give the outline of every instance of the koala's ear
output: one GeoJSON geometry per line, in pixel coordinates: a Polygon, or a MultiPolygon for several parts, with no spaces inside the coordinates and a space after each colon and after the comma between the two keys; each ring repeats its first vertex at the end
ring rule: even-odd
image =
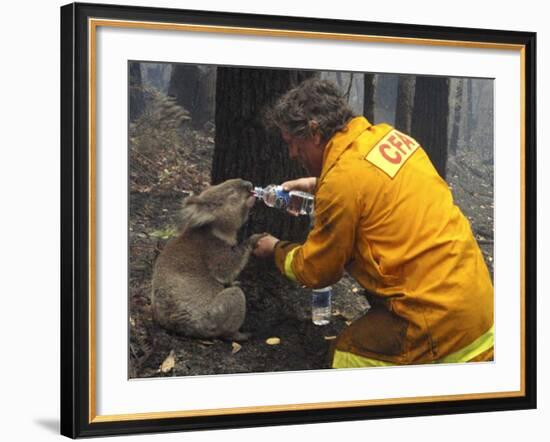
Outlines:
{"type": "Polygon", "coordinates": [[[199,196],[191,196],[186,199],[183,205],[181,212],[182,221],[181,232],[183,233],[189,230],[213,223],[216,220],[211,206],[203,201],[199,196]]]}

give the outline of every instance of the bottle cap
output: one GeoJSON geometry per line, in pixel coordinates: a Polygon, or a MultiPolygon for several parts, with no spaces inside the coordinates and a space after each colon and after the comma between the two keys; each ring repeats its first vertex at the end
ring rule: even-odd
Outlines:
{"type": "Polygon", "coordinates": [[[330,286],[325,287],[316,289],[313,289],[314,292],[320,292],[320,293],[324,292],[328,292],[332,290],[332,287],[330,286]]]}

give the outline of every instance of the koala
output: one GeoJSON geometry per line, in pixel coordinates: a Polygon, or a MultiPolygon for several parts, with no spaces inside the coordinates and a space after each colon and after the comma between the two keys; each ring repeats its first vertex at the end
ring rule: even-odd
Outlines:
{"type": "Polygon", "coordinates": [[[197,196],[190,196],[184,202],[182,210],[182,224],[180,234],[166,245],[155,262],[152,281],[152,307],[154,320],[163,327],[181,335],[199,338],[217,338],[237,340],[245,340],[249,336],[239,331],[245,319],[246,307],[245,295],[235,280],[246,264],[250,254],[256,243],[264,234],[256,234],[237,245],[237,232],[246,221],[256,198],[252,193],[252,183],[240,179],[232,179],[210,187],[197,196]]]}

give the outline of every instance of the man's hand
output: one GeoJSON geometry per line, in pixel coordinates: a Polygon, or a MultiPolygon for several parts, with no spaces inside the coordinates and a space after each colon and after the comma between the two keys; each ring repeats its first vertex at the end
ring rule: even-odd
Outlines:
{"type": "Polygon", "coordinates": [[[271,235],[267,234],[263,236],[257,241],[256,246],[251,252],[256,256],[262,258],[266,258],[270,257],[274,255],[274,251],[275,245],[279,240],[271,235]]]}
{"type": "Polygon", "coordinates": [[[301,178],[294,180],[287,181],[282,184],[283,190],[288,191],[297,190],[313,194],[316,186],[317,181],[317,177],[309,177],[305,178],[301,178]]]}
{"type": "Polygon", "coordinates": [[[256,246],[256,245],[261,238],[266,236],[270,234],[263,232],[265,233],[259,233],[251,235],[247,240],[248,243],[251,247],[253,250],[256,246]]]}

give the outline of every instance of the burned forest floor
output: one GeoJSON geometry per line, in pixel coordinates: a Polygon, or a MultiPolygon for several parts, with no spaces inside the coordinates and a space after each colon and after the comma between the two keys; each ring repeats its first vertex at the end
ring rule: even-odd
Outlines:
{"type": "MultiPolygon", "coordinates": [[[[252,257],[239,279],[247,300],[247,316],[241,330],[252,334],[250,340],[239,343],[221,340],[199,340],[171,334],[153,323],[150,300],[152,270],[156,258],[168,240],[177,234],[179,209],[185,197],[193,193],[198,193],[209,184],[212,155],[214,147],[214,127],[208,127],[197,130],[185,126],[185,132],[179,129],[155,130],[149,123],[140,127],[139,123],[131,127],[130,152],[129,280],[129,378],[136,378],[307,370],[329,368],[328,354],[331,343],[341,330],[367,310],[369,306],[360,286],[351,277],[345,277],[333,287],[333,314],[331,323],[325,326],[316,326],[311,322],[310,291],[286,280],[275,271],[273,263],[252,257]],[[159,149],[150,146],[166,146],[159,149]]],[[[493,264],[493,176],[492,165],[484,165],[481,159],[470,152],[449,157],[447,179],[457,203],[469,219],[491,272],[493,264]]]]}
{"type": "Polygon", "coordinates": [[[468,219],[477,242],[482,252],[492,278],[494,269],[494,175],[493,162],[484,161],[478,150],[465,149],[460,152],[448,157],[446,180],[452,192],[455,204],[459,206],[461,210],[468,219]]]}

